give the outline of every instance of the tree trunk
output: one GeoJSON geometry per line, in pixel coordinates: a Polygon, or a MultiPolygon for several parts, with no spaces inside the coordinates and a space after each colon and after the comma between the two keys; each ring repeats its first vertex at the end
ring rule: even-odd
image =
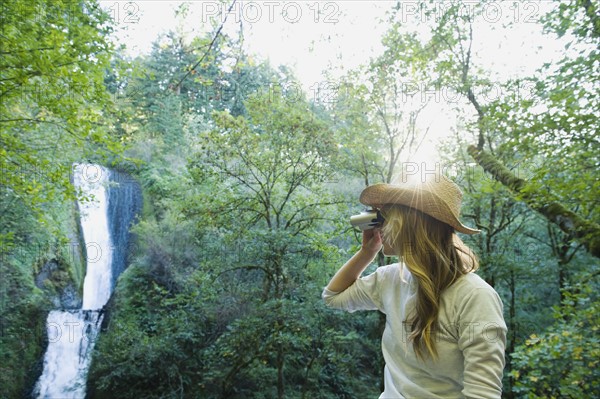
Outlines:
{"type": "Polygon", "coordinates": [[[277,351],[277,385],[278,399],[284,399],[284,377],[283,373],[284,363],[284,351],[280,344],[277,351]]]}
{"type": "Polygon", "coordinates": [[[595,257],[600,257],[600,226],[593,222],[585,219],[565,208],[562,204],[555,202],[545,203],[540,195],[535,192],[528,192],[525,190],[526,184],[525,180],[517,177],[508,169],[501,164],[493,155],[489,154],[483,150],[472,145],[468,147],[468,152],[486,172],[490,173],[494,178],[508,188],[514,193],[519,195],[526,204],[532,209],[538,212],[555,224],[565,233],[570,234],[576,239],[595,257]]]}

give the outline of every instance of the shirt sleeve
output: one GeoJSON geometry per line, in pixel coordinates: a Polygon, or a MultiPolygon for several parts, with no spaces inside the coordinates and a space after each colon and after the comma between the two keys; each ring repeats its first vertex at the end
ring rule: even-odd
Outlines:
{"type": "Polygon", "coordinates": [[[492,287],[477,287],[461,303],[458,310],[459,322],[459,336],[458,345],[464,356],[464,388],[463,393],[467,398],[500,399],[502,390],[502,379],[505,362],[505,349],[507,328],[503,316],[503,309],[501,300],[492,287]]]}
{"type": "Polygon", "coordinates": [[[334,292],[326,288],[323,290],[322,297],[327,305],[330,307],[343,310],[350,312],[354,312],[360,310],[383,310],[380,293],[384,275],[389,266],[381,266],[373,273],[358,279],[350,286],[345,290],[341,292],[334,292]]]}

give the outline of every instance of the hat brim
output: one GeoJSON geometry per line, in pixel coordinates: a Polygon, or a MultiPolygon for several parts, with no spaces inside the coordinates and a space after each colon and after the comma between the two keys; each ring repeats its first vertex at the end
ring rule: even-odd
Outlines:
{"type": "Polygon", "coordinates": [[[369,186],[362,191],[359,200],[364,205],[380,208],[386,205],[404,205],[422,212],[434,218],[451,226],[457,231],[468,235],[480,233],[480,230],[471,228],[462,224],[454,214],[446,202],[433,191],[429,191],[425,186],[418,189],[406,188],[389,184],[382,183],[369,186]]]}

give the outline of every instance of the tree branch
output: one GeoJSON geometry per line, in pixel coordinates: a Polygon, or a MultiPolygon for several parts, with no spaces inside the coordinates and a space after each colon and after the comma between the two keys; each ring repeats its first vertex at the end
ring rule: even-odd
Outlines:
{"type": "Polygon", "coordinates": [[[526,181],[517,177],[494,157],[483,150],[472,145],[468,147],[468,152],[486,172],[490,173],[494,178],[508,188],[514,193],[520,196],[525,203],[532,209],[540,213],[550,221],[555,224],[565,233],[570,234],[582,244],[594,257],[600,257],[600,226],[592,221],[587,220],[567,209],[561,204],[557,202],[546,203],[543,199],[537,192],[529,192],[525,190],[526,186],[526,181]]]}
{"type": "Polygon", "coordinates": [[[208,55],[214,44],[219,36],[228,17],[237,0],[233,0],[233,1],[226,13],[224,18],[207,49],[197,63],[190,69],[186,73],[173,88],[178,89],[181,85],[184,80],[201,64],[208,55]]]}

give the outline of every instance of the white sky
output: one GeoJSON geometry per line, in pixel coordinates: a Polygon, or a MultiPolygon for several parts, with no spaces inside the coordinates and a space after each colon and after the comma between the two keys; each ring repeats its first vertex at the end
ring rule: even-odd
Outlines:
{"type": "MultiPolygon", "coordinates": [[[[269,60],[273,66],[283,64],[293,67],[306,88],[325,80],[321,72],[330,68],[330,62],[347,70],[364,62],[367,57],[373,53],[373,48],[380,49],[380,39],[385,27],[376,20],[394,3],[388,1],[238,1],[234,9],[227,17],[225,28],[231,31],[238,28],[241,20],[245,36],[245,44],[249,52],[269,60]]],[[[117,23],[119,40],[127,45],[131,54],[147,53],[150,49],[152,42],[160,32],[165,32],[178,26],[173,12],[181,2],[177,1],[129,1],[99,1],[103,8],[107,9],[117,23]]],[[[216,1],[190,1],[190,10],[184,29],[187,34],[196,34],[212,29],[207,22],[210,17],[224,18],[229,5],[223,5],[216,1]]]]}
{"type": "MultiPolygon", "coordinates": [[[[263,59],[268,59],[273,67],[283,64],[292,67],[310,97],[316,85],[327,85],[327,76],[335,78],[348,70],[365,63],[382,49],[380,42],[386,27],[379,19],[398,2],[385,0],[357,1],[280,1],[240,1],[227,19],[225,29],[233,32],[242,23],[247,51],[263,59]]],[[[541,35],[539,19],[549,7],[553,7],[556,3],[542,0],[512,1],[499,0],[488,3],[485,15],[474,23],[474,62],[492,73],[492,78],[506,79],[510,77],[530,75],[545,62],[555,60],[561,55],[562,45],[555,40],[541,35]],[[509,21],[515,22],[511,29],[502,28],[509,21]]],[[[101,6],[110,12],[117,24],[119,41],[126,44],[131,55],[148,52],[159,33],[177,28],[175,11],[180,1],[100,1],[101,6]]],[[[207,20],[211,17],[224,18],[230,1],[225,6],[218,1],[192,1],[183,29],[189,37],[212,29],[207,20]]],[[[430,159],[433,144],[448,134],[456,122],[443,106],[442,101],[434,101],[422,118],[422,130],[431,125],[429,145],[419,157],[430,159]]],[[[426,34],[428,25],[434,17],[427,17],[416,10],[417,1],[402,1],[400,17],[408,22],[417,20],[416,29],[426,34]]],[[[445,2],[437,2],[432,5],[434,11],[443,10],[445,2]]],[[[465,10],[469,10],[474,1],[464,0],[465,10]]],[[[425,98],[436,94],[427,94],[423,88],[425,98]]]]}

